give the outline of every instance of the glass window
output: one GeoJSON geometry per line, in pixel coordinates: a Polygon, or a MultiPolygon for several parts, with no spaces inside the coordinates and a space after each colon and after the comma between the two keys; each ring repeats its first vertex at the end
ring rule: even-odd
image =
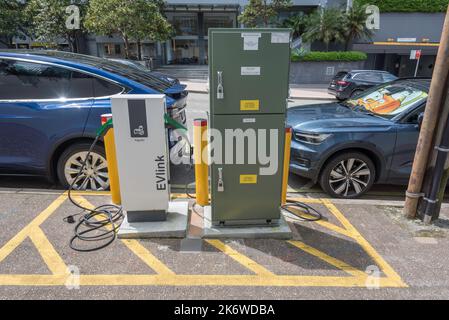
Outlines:
{"type": "Polygon", "coordinates": [[[10,60],[0,60],[0,99],[22,100],[23,99],[53,99],[76,98],[86,98],[93,97],[93,84],[90,76],[63,68],[44,64],[30,62],[10,60]]]}
{"type": "Polygon", "coordinates": [[[380,74],[375,72],[372,72],[368,73],[360,73],[355,75],[353,79],[358,80],[372,82],[383,82],[383,80],[380,74]]]}
{"type": "Polygon", "coordinates": [[[352,99],[347,101],[348,104],[354,106],[359,106],[363,107],[367,110],[380,115],[393,116],[398,114],[404,111],[409,110],[422,103],[427,99],[428,93],[418,88],[414,87],[407,83],[397,82],[393,84],[388,84],[376,87],[363,93],[356,99],[352,99]]]}
{"type": "Polygon", "coordinates": [[[178,14],[168,15],[168,20],[173,26],[175,30],[177,36],[198,35],[198,23],[197,14],[190,14],[178,14]]]}
{"type": "Polygon", "coordinates": [[[387,73],[383,73],[382,75],[385,82],[388,82],[393,81],[399,78],[397,78],[397,77],[391,74],[387,73]]]}
{"type": "Polygon", "coordinates": [[[120,86],[105,80],[97,78],[93,79],[94,92],[94,96],[97,97],[103,97],[118,94],[124,91],[124,88],[120,86]]]}
{"type": "Polygon", "coordinates": [[[211,28],[231,28],[235,27],[235,14],[227,13],[205,13],[204,16],[204,25],[205,33],[207,36],[208,29],[211,28]]]}

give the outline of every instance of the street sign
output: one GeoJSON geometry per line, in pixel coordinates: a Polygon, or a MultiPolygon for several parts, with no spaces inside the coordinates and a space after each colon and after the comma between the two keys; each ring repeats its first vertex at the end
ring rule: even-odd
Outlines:
{"type": "Polygon", "coordinates": [[[415,60],[420,59],[421,55],[421,50],[411,50],[410,57],[411,60],[415,60]]]}
{"type": "Polygon", "coordinates": [[[417,60],[416,66],[414,74],[414,78],[415,77],[417,76],[419,64],[421,56],[421,50],[411,50],[410,56],[410,60],[417,60]]]}

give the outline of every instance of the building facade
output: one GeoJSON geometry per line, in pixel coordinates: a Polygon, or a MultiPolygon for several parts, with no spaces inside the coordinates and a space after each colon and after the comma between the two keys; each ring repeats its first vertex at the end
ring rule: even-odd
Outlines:
{"type": "MultiPolygon", "coordinates": [[[[165,9],[165,13],[168,20],[174,27],[176,35],[171,39],[163,43],[148,41],[143,42],[143,57],[151,59],[153,64],[207,64],[208,51],[208,29],[213,27],[230,28],[240,27],[237,18],[250,0],[168,0],[165,9]]],[[[89,54],[100,56],[115,57],[122,57],[124,52],[123,47],[123,41],[118,37],[91,36],[87,38],[89,54]]],[[[280,12],[280,20],[300,11],[311,12],[320,6],[333,5],[346,3],[346,0],[293,0],[290,8],[284,12],[280,12]]],[[[132,44],[131,51],[136,52],[137,46],[132,44]]]]}
{"type": "Polygon", "coordinates": [[[410,59],[411,50],[421,50],[422,54],[419,62],[417,76],[428,77],[432,75],[444,21],[445,13],[380,13],[380,29],[375,31],[373,36],[369,41],[365,40],[357,40],[352,49],[368,53],[368,60],[365,67],[372,69],[385,70],[401,77],[408,77],[413,76],[416,68],[417,60],[410,59]]]}

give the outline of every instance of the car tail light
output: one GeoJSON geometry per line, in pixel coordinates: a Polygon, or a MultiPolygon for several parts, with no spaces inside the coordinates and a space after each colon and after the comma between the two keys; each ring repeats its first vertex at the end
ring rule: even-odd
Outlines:
{"type": "Polygon", "coordinates": [[[336,82],[338,83],[337,84],[341,86],[345,86],[349,84],[347,81],[340,80],[336,82]]]}

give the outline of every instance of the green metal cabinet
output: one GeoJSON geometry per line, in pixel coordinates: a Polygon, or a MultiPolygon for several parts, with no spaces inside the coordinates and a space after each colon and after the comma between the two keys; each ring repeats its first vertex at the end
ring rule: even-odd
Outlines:
{"type": "Polygon", "coordinates": [[[209,33],[209,80],[211,113],[210,118],[210,127],[221,133],[222,141],[221,162],[216,159],[214,150],[211,158],[216,162],[211,163],[211,206],[212,224],[217,225],[235,225],[275,223],[280,217],[280,207],[282,183],[282,170],[285,133],[285,116],[288,94],[290,47],[290,29],[220,29],[210,28],[209,33]],[[266,140],[261,139],[266,151],[270,149],[270,130],[277,130],[276,167],[271,174],[262,174],[261,169],[267,166],[260,162],[258,155],[259,141],[261,137],[258,133],[260,129],[266,130],[266,140]],[[245,137],[244,147],[238,156],[243,156],[243,162],[237,162],[237,144],[229,141],[225,133],[230,130],[252,131],[256,133],[256,139],[245,137]],[[234,153],[232,162],[225,162],[230,159],[230,152],[234,153]]]}
{"type": "Polygon", "coordinates": [[[289,87],[290,29],[209,29],[209,72],[211,101],[211,114],[278,113],[285,113],[289,87]],[[259,100],[259,109],[241,107],[241,100],[251,101],[259,100]],[[222,72],[223,99],[217,99],[218,73],[222,72]],[[254,44],[245,50],[245,37],[254,44]],[[256,35],[251,40],[250,34],[256,35]]]}

